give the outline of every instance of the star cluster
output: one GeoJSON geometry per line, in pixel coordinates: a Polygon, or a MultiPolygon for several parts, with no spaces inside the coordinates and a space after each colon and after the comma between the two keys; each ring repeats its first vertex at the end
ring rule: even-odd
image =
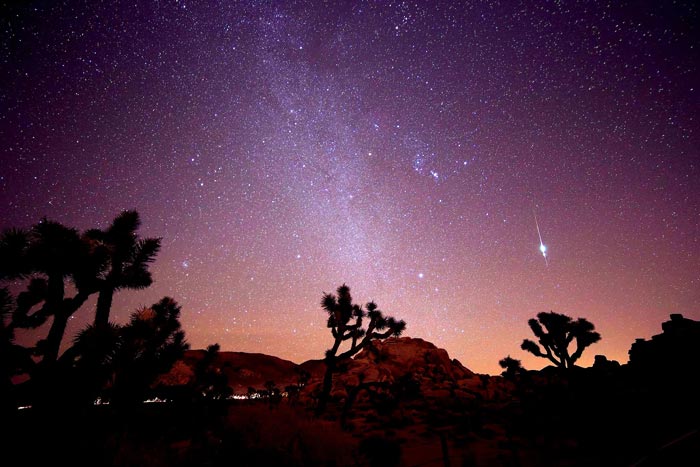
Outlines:
{"type": "MultiPolygon", "coordinates": [[[[528,334],[527,319],[549,310],[591,320],[603,337],[581,361],[589,365],[596,352],[625,363],[633,338],[654,335],[671,312],[700,320],[700,142],[698,138],[698,8],[693,2],[458,2],[180,1],[142,2],[33,2],[5,8],[0,26],[0,151],[0,228],[30,226],[44,216],[81,229],[106,226],[123,209],[137,209],[144,220],[140,235],[163,237],[163,247],[153,268],[155,284],[145,291],[117,293],[111,318],[124,322],[133,309],[169,294],[183,306],[182,323],[194,349],[218,342],[224,350],[264,352],[299,362],[321,357],[329,342],[320,296],[347,282],[357,302],[376,301],[383,311],[408,322],[407,334],[431,341],[476,372],[498,373],[498,360],[509,354],[533,369],[544,365],[518,348],[528,334]],[[548,252],[543,262],[533,208],[548,252]]],[[[90,322],[90,306],[74,315],[71,333],[90,322]]]]}

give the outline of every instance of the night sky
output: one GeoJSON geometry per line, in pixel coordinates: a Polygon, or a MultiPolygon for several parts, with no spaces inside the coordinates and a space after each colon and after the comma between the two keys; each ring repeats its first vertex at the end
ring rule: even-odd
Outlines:
{"type": "MultiPolygon", "coordinates": [[[[163,248],[152,268],[155,282],[148,290],[117,294],[111,317],[124,323],[133,310],[169,295],[182,305],[182,323],[193,349],[218,342],[224,350],[268,353],[297,362],[321,357],[332,341],[319,299],[346,282],[357,302],[376,301],[383,312],[407,321],[406,335],[428,339],[477,372],[499,374],[498,360],[509,354],[533,370],[547,364],[519,349],[522,339],[531,336],[526,320],[545,310],[590,319],[602,337],[579,362],[588,367],[597,353],[626,363],[633,339],[657,334],[672,312],[700,320],[700,162],[698,8],[691,2],[394,2],[154,1],[134,2],[40,2],[2,7],[0,63],[0,228],[31,226],[44,216],[77,228],[106,227],[122,209],[137,209],[142,217],[141,237],[163,237],[163,248]],[[535,215],[548,255],[541,255],[535,215]]],[[[93,319],[94,299],[75,314],[65,340],[93,319]]]]}

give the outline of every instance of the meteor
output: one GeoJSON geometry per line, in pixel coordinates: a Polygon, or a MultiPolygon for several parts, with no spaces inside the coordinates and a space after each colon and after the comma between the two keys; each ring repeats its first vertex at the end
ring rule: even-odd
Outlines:
{"type": "Polygon", "coordinates": [[[540,243],[539,249],[545,261],[546,266],[548,266],[547,249],[543,242],[535,210],[533,205],[533,213],[536,225],[536,227],[540,243]]]}

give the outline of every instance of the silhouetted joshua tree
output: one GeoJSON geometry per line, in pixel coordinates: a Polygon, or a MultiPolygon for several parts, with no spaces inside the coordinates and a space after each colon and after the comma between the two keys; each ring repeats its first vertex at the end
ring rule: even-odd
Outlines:
{"type": "Polygon", "coordinates": [[[542,312],[537,314],[537,319],[530,319],[528,323],[533,332],[538,339],[539,345],[532,340],[526,339],[522,342],[521,348],[539,357],[546,358],[560,368],[571,368],[580,357],[586,348],[601,339],[600,334],[594,331],[594,325],[582,317],[576,320],[568,316],[552,312],[542,312]],[[568,347],[575,339],[576,347],[574,352],[570,355],[568,347]]]}
{"type": "Polygon", "coordinates": [[[166,297],[150,307],[145,307],[133,313],[128,324],[121,328],[119,346],[114,356],[115,373],[113,387],[112,401],[119,405],[134,405],[143,401],[157,376],[168,372],[174,363],[183,356],[185,351],[189,349],[179,320],[181,307],[171,298],[166,297]]]}
{"type": "Polygon", "coordinates": [[[122,288],[137,289],[142,289],[151,285],[152,277],[148,267],[154,260],[160,248],[161,239],[157,238],[139,239],[137,233],[141,223],[138,211],[124,211],[115,218],[109,228],[105,230],[92,229],[86,232],[86,236],[93,244],[93,248],[101,253],[106,259],[106,266],[100,276],[99,293],[96,308],[94,324],[98,326],[106,326],[109,318],[114,292],[122,288]]]}
{"type": "Polygon", "coordinates": [[[331,391],[333,374],[337,369],[338,362],[348,359],[370,344],[372,340],[385,339],[391,336],[398,336],[405,330],[406,324],[403,320],[398,321],[391,317],[385,317],[374,302],[369,302],[366,306],[366,311],[360,306],[352,303],[352,299],[349,287],[344,284],[337,288],[337,296],[329,293],[323,295],[321,303],[322,307],[328,314],[327,327],[331,329],[334,340],[333,346],[327,351],[324,360],[326,367],[322,388],[316,413],[323,413],[331,391]],[[341,346],[347,340],[350,344],[350,348],[338,354],[341,346]],[[365,318],[369,318],[367,329],[363,328],[363,322],[365,318]]]}
{"type": "Polygon", "coordinates": [[[122,326],[112,323],[98,327],[92,324],[78,332],[71,347],[64,352],[59,359],[62,368],[69,369],[72,380],[68,389],[70,393],[65,395],[64,400],[70,401],[80,404],[92,404],[98,396],[103,396],[104,388],[112,383],[113,379],[117,354],[122,344],[122,326]]]}
{"type": "Polygon", "coordinates": [[[197,393],[207,400],[224,399],[231,394],[231,389],[228,384],[228,377],[217,364],[217,360],[220,352],[220,345],[216,343],[208,346],[201,360],[196,363],[194,370],[197,393]]]}
{"type": "Polygon", "coordinates": [[[67,381],[64,369],[81,367],[84,371],[73,374],[86,375],[104,366],[100,361],[109,357],[104,348],[116,331],[109,325],[108,316],[114,291],[124,287],[135,288],[147,287],[152,281],[147,263],[152,262],[160,246],[160,239],[139,240],[135,233],[140,223],[136,211],[126,211],[118,216],[107,231],[91,230],[82,235],[75,229],[44,219],[27,231],[16,229],[6,230],[0,236],[0,282],[19,280],[27,287],[14,299],[8,294],[3,298],[1,336],[4,359],[12,357],[14,361],[2,365],[3,378],[11,372],[28,372],[37,398],[33,403],[50,402],[59,392],[56,385],[67,381]],[[82,347],[59,359],[59,353],[69,319],[92,295],[99,292],[95,323],[103,323],[104,334],[95,329],[87,329],[80,340],[82,347]],[[35,348],[19,352],[20,347],[13,344],[15,329],[34,329],[50,322],[46,337],[38,341],[35,348]],[[29,351],[39,358],[36,364],[29,356],[29,351]],[[77,359],[81,360],[77,366],[73,366],[77,359]]]}
{"type": "Polygon", "coordinates": [[[87,243],[80,236],[76,230],[45,219],[33,227],[29,233],[25,256],[26,266],[32,278],[26,291],[19,295],[14,320],[18,327],[35,328],[43,324],[51,317],[52,322],[46,339],[37,343],[37,349],[42,356],[40,367],[44,369],[52,366],[57,360],[61,343],[69,319],[97,289],[96,276],[102,266],[100,258],[92,254],[87,243]],[[77,290],[72,297],[66,297],[66,281],[71,281],[77,290]],[[30,309],[43,302],[41,308],[30,314],[30,309]]]}
{"type": "Polygon", "coordinates": [[[521,361],[513,358],[509,355],[499,361],[499,366],[505,370],[501,374],[505,379],[512,380],[518,376],[523,373],[524,369],[522,366],[521,361]]]}
{"type": "MultiPolygon", "coordinates": [[[[15,330],[17,326],[15,310],[18,305],[7,287],[0,287],[0,406],[3,410],[0,414],[4,414],[6,408],[13,412],[17,409],[14,403],[12,377],[28,371],[34,365],[29,350],[15,343],[15,330]]],[[[28,244],[28,234],[22,230],[11,229],[0,233],[0,282],[24,278],[30,271],[24,258],[28,244]]]]}
{"type": "MultiPolygon", "coordinates": [[[[101,326],[89,325],[76,336],[74,345],[63,354],[60,359],[66,368],[71,366],[75,380],[73,400],[92,403],[98,395],[110,397],[105,393],[105,389],[111,389],[111,398],[114,403],[123,406],[136,405],[144,400],[151,385],[159,375],[167,373],[189,347],[179,321],[180,307],[173,299],[166,297],[150,307],[141,308],[132,314],[129,322],[123,326],[111,323],[101,326]]],[[[208,354],[213,359],[218,351],[218,345],[208,348],[208,354]]]]}
{"type": "Polygon", "coordinates": [[[16,329],[36,328],[51,320],[46,338],[38,341],[35,348],[31,350],[35,355],[41,357],[37,364],[26,365],[26,352],[14,353],[7,355],[18,358],[12,365],[18,370],[18,362],[31,377],[31,385],[36,391],[35,405],[51,398],[58,393],[55,383],[59,381],[57,363],[60,347],[69,319],[97,289],[97,274],[103,268],[101,258],[93,253],[85,239],[74,229],[66,227],[59,223],[44,219],[27,231],[15,229],[5,231],[0,237],[0,281],[21,280],[27,287],[15,299],[10,302],[10,310],[6,306],[3,326],[6,336],[13,338],[16,329]],[[74,287],[68,288],[70,282],[74,287]]]}
{"type": "Polygon", "coordinates": [[[14,303],[12,297],[7,288],[2,287],[0,291],[0,416],[4,417],[16,411],[15,393],[12,378],[16,375],[29,372],[34,365],[29,350],[22,346],[15,343],[14,327],[11,318],[14,303]]]}
{"type": "Polygon", "coordinates": [[[22,278],[24,278],[31,273],[31,269],[28,263],[26,255],[29,244],[29,233],[21,229],[6,229],[0,235],[0,281],[22,278]]]}

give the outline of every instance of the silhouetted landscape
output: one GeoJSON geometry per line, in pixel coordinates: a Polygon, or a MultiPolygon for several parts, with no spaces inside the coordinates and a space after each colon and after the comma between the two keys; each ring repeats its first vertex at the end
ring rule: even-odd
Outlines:
{"type": "Polygon", "coordinates": [[[622,1],[552,0],[9,0],[0,6],[0,467],[647,467],[700,466],[700,41],[700,2],[688,0],[622,1]]]}
{"type": "Polygon", "coordinates": [[[109,320],[112,296],[123,289],[148,287],[152,281],[149,266],[157,255],[161,239],[141,239],[137,233],[141,219],[136,211],[125,211],[105,230],[79,231],[45,219],[29,230],[5,230],[0,241],[1,279],[9,286],[2,289],[3,422],[9,429],[2,442],[6,465],[96,465],[123,466],[280,465],[293,466],[546,465],[686,465],[700,456],[700,384],[694,371],[700,358],[700,323],[672,313],[657,335],[631,343],[628,363],[622,365],[599,354],[590,368],[576,366],[578,357],[601,338],[588,320],[544,311],[528,322],[537,342],[525,339],[521,348],[552,363],[539,371],[525,370],[520,361],[509,356],[501,359],[502,375],[477,374],[443,350],[418,337],[400,337],[408,324],[381,312],[377,304],[356,305],[346,284],[322,296],[318,307],[326,312],[329,348],[324,356],[298,364],[266,354],[222,351],[217,343],[203,350],[190,350],[180,323],[180,306],[169,296],[150,306],[134,311],[128,323],[119,326],[109,320]],[[82,330],[61,354],[65,323],[93,293],[98,296],[94,311],[95,321],[82,330]],[[46,336],[31,347],[16,343],[16,334],[49,324],[46,336]]]}

